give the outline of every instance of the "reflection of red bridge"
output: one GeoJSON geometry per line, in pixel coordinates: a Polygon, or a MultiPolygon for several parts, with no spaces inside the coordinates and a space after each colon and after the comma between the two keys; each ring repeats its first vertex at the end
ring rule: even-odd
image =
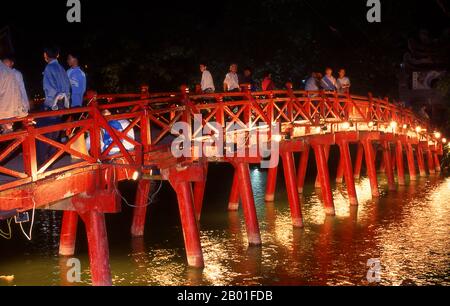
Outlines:
{"type": "MultiPolygon", "coordinates": [[[[428,124],[406,109],[395,106],[386,100],[321,92],[313,93],[292,90],[288,83],[287,90],[252,93],[248,92],[189,96],[184,89],[177,93],[98,96],[89,107],[46,113],[38,113],[22,119],[0,121],[0,124],[13,122],[23,127],[13,133],[0,136],[2,148],[0,155],[0,212],[11,213],[35,209],[64,210],[60,242],[60,254],[73,256],[78,215],[86,224],[93,285],[111,285],[107,237],[103,213],[119,213],[121,202],[117,190],[118,181],[130,179],[135,173],[140,173],[132,226],[132,236],[143,236],[146,210],[151,180],[168,180],[177,194],[185,242],[188,264],[197,267],[204,266],[197,224],[200,217],[207,173],[208,160],[204,158],[174,158],[170,151],[170,144],[164,143],[174,123],[181,121],[193,123],[193,114],[203,114],[203,124],[217,122],[224,126],[227,122],[249,127],[246,133],[260,123],[271,124],[276,122],[282,124],[279,153],[282,161],[293,225],[297,227],[303,226],[298,193],[302,193],[310,147],[314,151],[325,211],[331,215],[335,214],[327,162],[331,144],[340,148],[340,161],[337,176],[338,183],[345,179],[350,205],[357,205],[354,177],[359,177],[364,154],[373,197],[379,196],[377,177],[376,154],[382,152],[381,167],[387,176],[389,191],[396,188],[394,169],[397,173],[397,184],[405,184],[404,151],[406,154],[410,180],[416,179],[416,160],[420,177],[440,170],[438,157],[442,154],[442,144],[428,124]],[[78,116],[83,113],[84,119],[36,129],[32,121],[56,115],[78,116]],[[42,165],[38,165],[36,155],[36,142],[44,142],[56,148],[56,154],[42,165]],[[107,121],[128,119],[130,124],[122,133],[110,127],[107,121]],[[101,150],[101,130],[108,131],[114,143],[105,150],[101,150]],[[45,137],[47,133],[56,131],[69,135],[64,142],[57,142],[45,137]],[[88,134],[91,139],[89,152],[77,145],[88,134]],[[357,145],[357,155],[352,163],[349,144],[357,145]],[[297,172],[294,162],[295,152],[301,153],[297,172]],[[126,151],[123,140],[133,145],[134,151],[126,151]],[[126,135],[133,128],[137,136],[133,140],[126,135]],[[113,115],[103,116],[102,111],[108,109],[113,115]],[[114,147],[118,153],[110,153],[114,147]]],[[[259,157],[229,157],[221,161],[233,164],[235,172],[229,203],[229,210],[237,210],[241,199],[249,244],[260,244],[261,240],[250,179],[249,164],[261,162],[259,157]]],[[[274,201],[277,171],[277,167],[268,170],[266,200],[274,201]]]]}

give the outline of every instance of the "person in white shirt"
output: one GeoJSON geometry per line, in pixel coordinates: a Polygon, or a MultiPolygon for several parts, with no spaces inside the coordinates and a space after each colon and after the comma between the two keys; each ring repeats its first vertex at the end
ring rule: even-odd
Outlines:
{"type": "MultiPolygon", "coordinates": [[[[23,117],[27,115],[27,113],[24,108],[20,91],[19,85],[16,79],[14,72],[0,61],[0,119],[6,119],[18,117],[23,117]]],[[[11,123],[0,125],[2,132],[3,133],[13,132],[13,124],[11,123]]]]}
{"type": "Polygon", "coordinates": [[[25,112],[29,112],[30,108],[30,105],[27,93],[25,87],[22,73],[18,70],[14,68],[15,62],[15,58],[11,56],[7,56],[3,58],[3,62],[6,66],[12,70],[18,83],[21,95],[22,102],[23,106],[25,112]]]}
{"type": "Polygon", "coordinates": [[[207,70],[207,65],[205,64],[200,64],[200,71],[202,72],[201,85],[201,89],[203,93],[213,93],[215,92],[215,88],[213,80],[211,73],[207,70]]]}
{"type": "Polygon", "coordinates": [[[224,82],[224,91],[227,92],[231,92],[240,91],[239,82],[239,80],[237,72],[238,67],[237,64],[231,64],[230,66],[229,73],[227,73],[224,82]]]}
{"type": "Polygon", "coordinates": [[[337,86],[337,89],[339,93],[349,93],[349,92],[351,85],[350,79],[347,76],[346,78],[346,73],[345,69],[340,69],[338,73],[339,75],[339,76],[336,82],[337,86]]]}

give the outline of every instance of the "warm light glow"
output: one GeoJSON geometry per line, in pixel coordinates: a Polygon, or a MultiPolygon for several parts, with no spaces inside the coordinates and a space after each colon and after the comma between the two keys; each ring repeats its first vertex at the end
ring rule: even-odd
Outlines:
{"type": "Polygon", "coordinates": [[[447,139],[446,138],[442,138],[442,143],[446,144],[447,143],[447,139]]]}
{"type": "Polygon", "coordinates": [[[350,123],[349,122],[345,122],[342,124],[342,128],[345,129],[349,129],[350,127],[350,123]]]}
{"type": "Polygon", "coordinates": [[[405,123],[403,126],[403,129],[407,129],[408,127],[407,123],[406,125],[405,123]]]}
{"type": "Polygon", "coordinates": [[[418,128],[417,126],[415,130],[418,134],[419,133],[423,130],[422,129],[419,125],[418,128]]]}
{"type": "Polygon", "coordinates": [[[391,121],[390,123],[390,127],[393,129],[397,128],[398,125],[396,121],[391,121]]]}
{"type": "Polygon", "coordinates": [[[434,136],[436,139],[440,139],[441,137],[441,133],[440,132],[436,132],[435,131],[434,136]]]}
{"type": "Polygon", "coordinates": [[[319,126],[320,127],[316,127],[315,130],[316,133],[320,133],[321,131],[321,127],[319,126]]]}
{"type": "Polygon", "coordinates": [[[132,178],[134,181],[138,180],[139,176],[139,172],[137,171],[135,171],[132,176],[132,178]]]}
{"type": "Polygon", "coordinates": [[[282,136],[280,135],[273,135],[272,138],[275,142],[281,142],[282,138],[282,136]]]}
{"type": "Polygon", "coordinates": [[[374,128],[374,121],[373,123],[372,121],[368,123],[368,127],[372,128],[373,126],[374,128]]]}

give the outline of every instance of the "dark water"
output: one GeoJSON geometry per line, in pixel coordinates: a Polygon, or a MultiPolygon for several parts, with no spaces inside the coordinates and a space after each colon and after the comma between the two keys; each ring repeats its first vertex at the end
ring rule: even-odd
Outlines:
{"type": "MultiPolygon", "coordinates": [[[[372,200],[368,180],[364,178],[356,184],[360,205],[353,209],[347,204],[345,187],[337,186],[333,188],[337,217],[325,217],[319,197],[311,178],[301,202],[303,209],[305,228],[294,230],[291,225],[289,210],[283,184],[280,176],[276,204],[264,204],[264,188],[266,175],[264,171],[252,169],[252,178],[263,243],[262,247],[248,247],[242,213],[230,213],[226,211],[228,194],[232,178],[231,168],[223,165],[214,165],[210,169],[204,212],[201,224],[201,237],[206,267],[201,271],[186,267],[182,236],[175,197],[170,187],[165,184],[156,200],[149,208],[145,238],[134,240],[130,238],[131,209],[125,206],[123,214],[109,215],[107,220],[113,281],[115,285],[301,285],[367,285],[367,260],[373,258],[379,258],[381,263],[381,285],[415,284],[420,285],[442,284],[450,286],[450,202],[450,178],[433,176],[421,179],[388,194],[384,190],[379,200],[372,200]]],[[[38,212],[31,242],[26,241],[17,225],[13,225],[13,239],[8,241],[0,238],[0,285],[65,285],[66,258],[57,256],[61,214],[57,212],[38,212]],[[1,277],[11,275],[14,279],[7,280],[1,277]]],[[[82,285],[90,283],[86,241],[83,226],[79,226],[76,256],[82,263],[82,285]]],[[[119,186],[131,200],[136,186],[130,183],[119,186]]],[[[386,186],[385,179],[380,176],[380,186],[386,186]]],[[[4,232],[6,225],[3,221],[1,225],[4,232]]]]}

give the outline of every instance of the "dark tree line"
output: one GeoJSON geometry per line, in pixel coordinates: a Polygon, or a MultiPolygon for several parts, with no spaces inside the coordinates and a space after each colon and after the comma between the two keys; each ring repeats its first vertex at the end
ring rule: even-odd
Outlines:
{"type": "Polygon", "coordinates": [[[46,43],[57,43],[61,48],[64,55],[74,51],[80,54],[89,78],[90,87],[101,92],[118,92],[135,91],[143,84],[149,84],[151,90],[174,90],[184,83],[192,86],[199,82],[198,63],[207,62],[219,89],[229,64],[234,61],[242,67],[249,66],[253,68],[256,80],[262,78],[262,73],[268,70],[272,72],[277,86],[282,88],[287,81],[293,82],[296,88],[301,88],[303,80],[313,71],[323,71],[326,66],[336,68],[345,67],[353,82],[353,91],[362,94],[372,91],[375,95],[396,97],[398,93],[397,76],[404,53],[407,49],[407,38],[422,27],[438,33],[448,24],[448,18],[437,1],[382,1],[382,23],[372,25],[366,21],[366,0],[335,1],[315,0],[208,1],[169,1],[158,3],[140,1],[114,2],[100,0],[96,1],[83,1],[82,24],[68,24],[65,20],[65,2],[60,0],[57,5],[44,8],[37,8],[28,15],[12,18],[6,21],[11,26],[16,47],[19,67],[23,70],[32,92],[40,92],[40,74],[44,65],[41,59],[41,48],[46,43]],[[52,18],[45,14],[57,16],[52,18]]]}

